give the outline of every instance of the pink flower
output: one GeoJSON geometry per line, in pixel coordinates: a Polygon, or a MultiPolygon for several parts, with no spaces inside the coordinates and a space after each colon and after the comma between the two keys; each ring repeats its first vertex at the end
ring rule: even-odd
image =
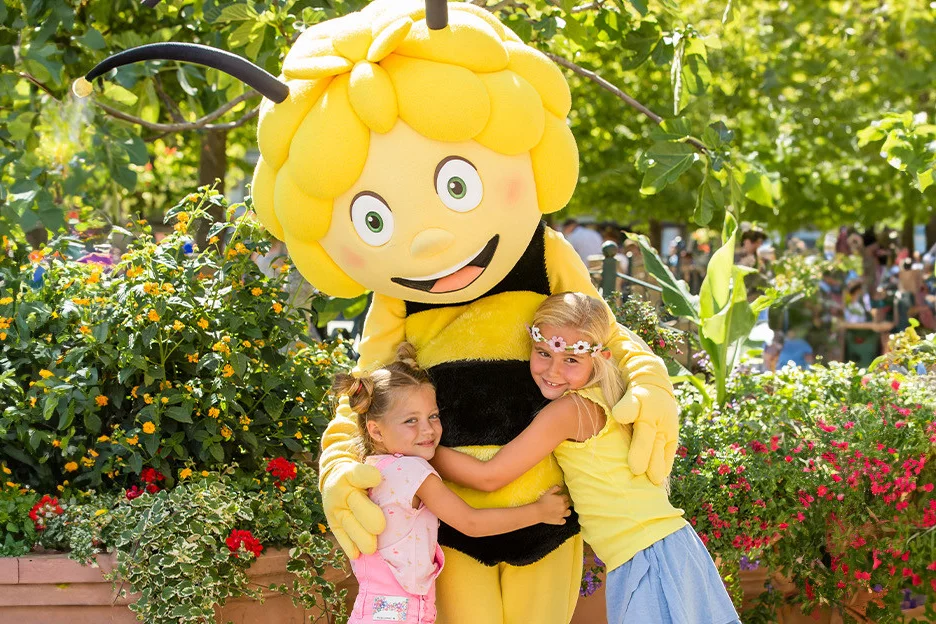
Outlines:
{"type": "Polygon", "coordinates": [[[899,389],[901,385],[899,380],[895,379],[893,379],[891,383],[891,387],[896,391],[899,390],[899,389]]]}
{"type": "Polygon", "coordinates": [[[855,424],[853,421],[847,421],[847,422],[843,424],[843,429],[849,430],[853,428],[854,428],[855,424]]]}
{"type": "Polygon", "coordinates": [[[565,339],[560,336],[554,336],[549,339],[548,343],[551,350],[556,353],[561,353],[565,351],[566,343],[565,339]]]}

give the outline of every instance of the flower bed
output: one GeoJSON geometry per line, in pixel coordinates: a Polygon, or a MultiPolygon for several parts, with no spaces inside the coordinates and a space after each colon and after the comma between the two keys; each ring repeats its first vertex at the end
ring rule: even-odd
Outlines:
{"type": "Polygon", "coordinates": [[[140,595],[132,607],[147,623],[200,622],[214,615],[215,607],[239,597],[260,598],[263,592],[248,581],[247,570],[260,554],[276,546],[290,546],[289,568],[296,580],[272,590],[295,598],[304,607],[341,611],[342,599],[324,573],[343,565],[326,535],[315,473],[302,459],[315,448],[331,413],[327,391],[334,373],[349,366],[344,345],[311,342],[305,314],[289,296],[289,263],[265,275],[254,259],[270,251],[270,240],[248,213],[229,222],[209,224],[209,247],[201,251],[193,247],[190,233],[212,208],[233,216],[220,194],[204,189],[185,198],[168,215],[174,231],[158,243],[143,221],[115,229],[130,245],[114,266],[98,254],[79,262],[67,237],[33,252],[4,238],[0,269],[0,386],[5,401],[0,416],[0,467],[4,474],[0,490],[1,556],[22,556],[37,546],[65,551],[85,564],[104,551],[117,553],[111,578],[140,595]]]}
{"type": "Polygon", "coordinates": [[[843,610],[854,605],[856,596],[873,593],[875,600],[867,604],[867,617],[880,622],[900,617],[904,588],[925,596],[931,611],[936,593],[936,511],[934,453],[936,446],[936,376],[907,376],[885,370],[867,373],[849,365],[834,364],[809,370],[786,368],[776,374],[738,375],[733,380],[728,403],[723,409],[704,414],[687,394],[682,396],[687,417],[671,485],[673,502],[681,506],[712,554],[719,557],[730,586],[738,593],[738,568],[760,566],[791,579],[793,592],[764,590],[743,618],[745,622],[769,621],[784,601],[791,601],[806,610],[831,606],[843,610]]]}

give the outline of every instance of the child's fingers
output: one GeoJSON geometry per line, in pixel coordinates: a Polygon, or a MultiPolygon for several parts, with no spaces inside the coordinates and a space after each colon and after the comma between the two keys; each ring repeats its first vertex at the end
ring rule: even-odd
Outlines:
{"type": "Polygon", "coordinates": [[[549,490],[546,491],[544,495],[557,494],[562,489],[561,486],[557,485],[556,486],[552,486],[549,490]]]}

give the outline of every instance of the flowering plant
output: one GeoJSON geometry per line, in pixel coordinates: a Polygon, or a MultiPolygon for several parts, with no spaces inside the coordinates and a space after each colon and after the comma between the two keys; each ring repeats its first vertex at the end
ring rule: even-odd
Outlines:
{"type": "Polygon", "coordinates": [[[308,609],[318,607],[340,616],[344,611],[343,594],[323,577],[327,567],[343,568],[343,557],[326,536],[316,473],[304,463],[295,463],[295,478],[282,483],[266,472],[259,478],[249,477],[236,465],[217,471],[201,471],[183,477],[175,487],[132,499],[116,494],[71,492],[61,514],[53,516],[39,538],[43,547],[70,551],[72,557],[88,564],[102,550],[117,550],[117,567],[109,577],[125,591],[140,592],[140,596],[131,606],[141,620],[154,624],[198,623],[214,620],[215,606],[240,596],[259,598],[264,588],[249,582],[246,570],[264,550],[277,546],[291,546],[288,568],[296,577],[292,583],[268,588],[290,596],[308,609]]]}
{"type": "MultiPolygon", "coordinates": [[[[933,457],[936,442],[936,377],[907,376],[884,369],[868,374],[847,363],[808,369],[786,368],[777,373],[733,376],[725,407],[706,412],[699,408],[688,388],[680,388],[685,418],[671,484],[673,502],[682,509],[713,555],[719,557],[726,573],[732,577],[740,564],[765,566],[790,578],[798,591],[788,598],[808,609],[820,606],[844,607],[858,594],[876,592],[877,602],[868,606],[868,614],[899,619],[904,588],[927,596],[930,610],[936,601],[936,545],[930,537],[936,529],[936,499],[932,493],[936,479],[933,457]]],[[[778,596],[765,591],[757,609],[743,618],[745,622],[770,621],[778,596]]]]}
{"type": "Polygon", "coordinates": [[[286,261],[267,276],[254,259],[269,252],[270,239],[248,212],[230,221],[211,223],[209,209],[232,214],[223,196],[209,189],[188,195],[167,214],[174,231],[157,243],[150,226],[141,221],[113,230],[129,245],[116,266],[73,261],[69,239],[62,237],[43,250],[28,253],[7,240],[0,262],[0,385],[6,407],[0,414],[0,435],[14,480],[50,493],[69,484],[108,491],[122,489],[132,496],[174,486],[180,469],[215,469],[234,461],[246,471],[263,471],[259,460],[284,448],[297,453],[313,448],[330,416],[326,394],[332,376],[349,363],[343,343],[320,344],[309,339],[307,320],[287,290],[291,267],[286,261]],[[194,249],[189,233],[202,221],[208,221],[210,241],[205,251],[194,249]]]}

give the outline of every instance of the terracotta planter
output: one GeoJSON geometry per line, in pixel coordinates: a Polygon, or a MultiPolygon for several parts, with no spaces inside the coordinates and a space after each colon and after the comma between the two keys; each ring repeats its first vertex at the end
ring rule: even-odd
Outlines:
{"type": "MultiPolygon", "coordinates": [[[[99,567],[84,566],[68,558],[66,554],[40,554],[15,558],[0,558],[0,621],[21,624],[125,624],[137,623],[135,614],[127,607],[137,596],[120,597],[111,582],[104,580],[103,573],[114,569],[116,555],[100,555],[97,560],[99,567]]],[[[279,624],[302,624],[314,620],[322,614],[295,607],[290,597],[264,590],[264,603],[242,598],[233,600],[216,610],[216,622],[232,621],[236,624],[257,624],[271,622],[279,624]]],[[[251,583],[264,586],[288,582],[292,575],[285,570],[289,558],[287,549],[269,549],[247,570],[251,583]]],[[[324,577],[335,584],[344,581],[349,573],[344,570],[329,570],[324,577]]]]}

